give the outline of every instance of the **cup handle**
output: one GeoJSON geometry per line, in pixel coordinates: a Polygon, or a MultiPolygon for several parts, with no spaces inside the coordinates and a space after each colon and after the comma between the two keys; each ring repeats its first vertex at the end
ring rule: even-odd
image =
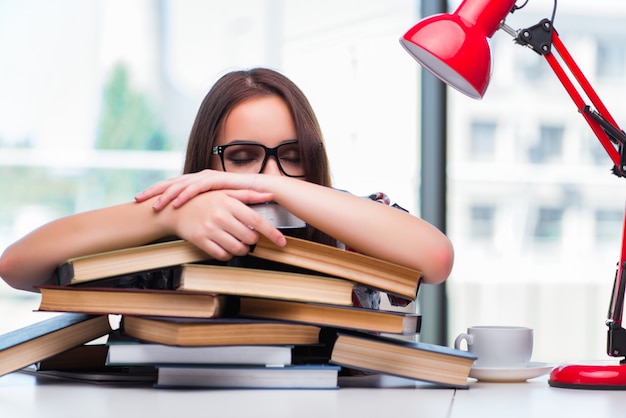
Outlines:
{"type": "MultiPolygon", "coordinates": [[[[473,343],[473,336],[465,333],[460,333],[456,338],[454,342],[454,348],[458,350],[460,350],[462,341],[465,340],[468,347],[473,343]]],[[[468,350],[464,350],[469,352],[469,347],[468,350]]]]}

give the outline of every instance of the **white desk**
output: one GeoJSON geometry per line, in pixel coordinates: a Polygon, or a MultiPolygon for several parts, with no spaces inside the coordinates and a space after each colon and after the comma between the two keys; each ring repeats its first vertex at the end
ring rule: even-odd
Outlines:
{"type": "Polygon", "coordinates": [[[497,417],[516,418],[553,418],[570,417],[574,418],[583,417],[595,418],[622,417],[626,415],[626,391],[606,391],[554,388],[549,386],[546,377],[529,381],[525,383],[474,383],[468,391],[456,390],[449,418],[497,417]]]}
{"type": "Polygon", "coordinates": [[[469,390],[423,388],[415,389],[364,389],[346,388],[338,390],[296,390],[290,391],[268,390],[166,390],[147,387],[117,387],[68,382],[46,378],[42,379],[19,373],[13,373],[0,378],[0,417],[5,418],[29,418],[33,417],[60,418],[84,417],[89,418],[109,417],[113,418],[140,417],[160,418],[207,417],[259,417],[286,418],[301,417],[328,418],[337,417],[356,418],[360,417],[403,418],[412,417],[443,418],[490,417],[498,418],[571,417],[588,416],[598,418],[624,415],[626,408],[626,391],[597,391],[558,389],[549,387],[545,378],[524,383],[500,384],[473,382],[469,390]]]}

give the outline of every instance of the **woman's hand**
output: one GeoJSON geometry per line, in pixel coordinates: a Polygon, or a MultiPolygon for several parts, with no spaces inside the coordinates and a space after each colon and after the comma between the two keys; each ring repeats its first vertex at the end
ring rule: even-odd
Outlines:
{"type": "MultiPolygon", "coordinates": [[[[246,204],[252,202],[241,196],[246,194],[246,190],[214,190],[198,194],[184,205],[178,208],[169,207],[159,212],[158,216],[164,219],[172,233],[194,244],[216,259],[225,261],[235,256],[247,255],[251,246],[257,242],[260,234],[264,235],[271,241],[280,246],[285,245],[286,241],[282,233],[246,204]]],[[[256,198],[257,194],[251,193],[256,198]]]]}
{"type": "Polygon", "coordinates": [[[178,208],[199,194],[210,191],[228,189],[231,196],[247,203],[260,203],[271,201],[273,197],[271,193],[254,191],[255,175],[228,173],[208,169],[200,172],[183,175],[156,183],[135,196],[136,202],[142,202],[156,196],[160,196],[153,204],[153,210],[160,211],[170,203],[174,208],[178,208]]]}
{"type": "Polygon", "coordinates": [[[272,193],[253,191],[254,175],[237,174],[211,170],[204,170],[196,173],[188,174],[159,182],[137,195],[134,199],[139,203],[155,197],[152,207],[165,221],[172,233],[191,242],[216,259],[226,261],[234,256],[248,254],[251,245],[257,242],[260,234],[265,236],[271,241],[280,246],[285,245],[286,241],[282,233],[267,220],[247,205],[268,202],[273,199],[272,193]]]}

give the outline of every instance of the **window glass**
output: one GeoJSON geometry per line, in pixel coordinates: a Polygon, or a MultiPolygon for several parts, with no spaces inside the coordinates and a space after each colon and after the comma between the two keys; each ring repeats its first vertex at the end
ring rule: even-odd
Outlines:
{"type": "Polygon", "coordinates": [[[470,127],[469,148],[469,152],[472,159],[477,160],[493,160],[495,153],[496,129],[497,128],[496,123],[490,122],[485,122],[473,121],[470,127]]]}
{"type": "Polygon", "coordinates": [[[624,216],[623,211],[614,209],[597,209],[595,212],[595,226],[594,235],[597,242],[602,243],[607,241],[611,243],[617,242],[617,239],[622,235],[622,225],[624,216]]]}
{"type": "Polygon", "coordinates": [[[623,78],[625,75],[626,64],[625,60],[626,54],[624,43],[620,40],[610,39],[599,39],[597,43],[596,68],[596,73],[599,78],[623,78]]]}
{"type": "MultiPolygon", "coordinates": [[[[607,329],[605,325],[616,267],[620,258],[625,179],[611,174],[612,162],[544,58],[512,42],[507,34],[497,30],[493,37],[500,40],[493,49],[493,71],[489,87],[481,101],[473,101],[448,88],[449,173],[448,184],[448,233],[455,246],[455,266],[446,288],[449,310],[448,341],[471,325],[507,324],[532,326],[535,330],[534,360],[564,362],[606,358],[607,329]],[[490,121],[497,125],[497,155],[492,161],[476,160],[470,152],[456,152],[471,149],[463,132],[476,132],[477,122],[490,121]],[[487,231],[488,206],[495,203],[497,208],[490,242],[477,240],[478,231],[487,231]]],[[[589,2],[558,3],[556,23],[561,39],[616,121],[623,127],[626,123],[626,109],[623,105],[626,83],[616,82],[626,74],[624,63],[625,10],[589,2]]],[[[527,8],[507,17],[507,24],[515,29],[533,25],[533,16],[527,8]]]]}
{"type": "Polygon", "coordinates": [[[558,241],[561,236],[563,210],[559,208],[552,208],[540,207],[537,212],[537,220],[534,229],[534,239],[540,242],[547,242],[558,241]]]}
{"type": "Polygon", "coordinates": [[[470,235],[473,239],[487,241],[493,239],[495,218],[495,209],[493,206],[485,205],[475,205],[470,207],[470,235]]]}
{"type": "Polygon", "coordinates": [[[563,136],[564,128],[561,126],[554,126],[540,125],[539,130],[538,143],[529,149],[529,160],[534,163],[541,164],[558,160],[562,157],[563,149],[563,136]]]}

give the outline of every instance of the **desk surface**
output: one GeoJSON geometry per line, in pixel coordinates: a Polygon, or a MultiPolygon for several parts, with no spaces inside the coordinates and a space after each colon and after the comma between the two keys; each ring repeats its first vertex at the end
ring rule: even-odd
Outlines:
{"type": "Polygon", "coordinates": [[[513,418],[583,416],[607,417],[612,415],[619,416],[626,411],[626,393],[622,391],[599,391],[560,389],[550,387],[544,377],[524,383],[508,383],[502,384],[473,382],[468,390],[424,388],[366,389],[348,388],[333,390],[169,390],[146,387],[119,387],[69,382],[48,378],[38,378],[18,372],[0,377],[0,414],[3,418],[60,417],[66,418],[81,417],[142,417],[159,418],[220,416],[225,417],[310,417],[321,418],[344,417],[425,417],[429,418],[502,417],[513,418]]]}

